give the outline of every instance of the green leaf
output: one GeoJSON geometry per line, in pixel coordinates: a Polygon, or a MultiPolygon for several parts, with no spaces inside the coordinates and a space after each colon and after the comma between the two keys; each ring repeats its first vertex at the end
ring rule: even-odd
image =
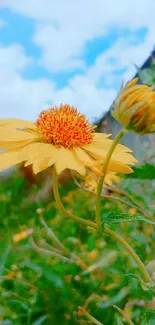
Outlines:
{"type": "Polygon", "coordinates": [[[4,271],[6,262],[9,254],[11,250],[11,247],[10,246],[6,246],[5,243],[1,243],[1,250],[2,254],[0,254],[0,277],[2,276],[4,271]]]}
{"type": "Polygon", "coordinates": [[[18,299],[9,299],[9,303],[10,307],[17,309],[15,310],[20,310],[22,309],[27,311],[28,313],[30,309],[29,310],[28,304],[24,301],[22,301],[18,299]]]}
{"type": "Polygon", "coordinates": [[[127,274],[126,275],[126,276],[130,276],[134,278],[138,279],[139,282],[141,286],[144,291],[150,291],[153,295],[154,297],[155,291],[155,285],[154,281],[153,283],[147,283],[138,275],[131,273],[127,274]]]}
{"type": "Polygon", "coordinates": [[[142,221],[151,224],[155,224],[155,222],[152,221],[143,216],[137,214],[133,214],[121,213],[114,212],[107,215],[102,215],[102,218],[103,224],[112,224],[123,223],[137,221],[137,222],[142,221]]]}
{"type": "Polygon", "coordinates": [[[44,269],[43,276],[44,278],[54,285],[54,287],[61,289],[63,288],[64,284],[64,283],[61,277],[58,275],[52,272],[50,271],[52,270],[47,269],[45,271],[44,269]]]}
{"type": "Polygon", "coordinates": [[[43,324],[46,319],[47,319],[47,315],[44,315],[40,317],[31,324],[34,325],[39,325],[43,324]]]}
{"type": "Polygon", "coordinates": [[[154,82],[155,74],[155,69],[148,68],[146,69],[142,69],[142,70],[140,69],[138,73],[140,79],[142,83],[146,84],[150,86],[152,86],[154,82]]]}
{"type": "Polygon", "coordinates": [[[135,172],[127,175],[125,175],[125,178],[140,179],[146,179],[151,180],[155,179],[155,166],[150,164],[145,164],[143,165],[137,166],[132,168],[134,171],[135,172]]]}
{"type": "Polygon", "coordinates": [[[143,316],[142,317],[140,324],[141,325],[154,325],[155,323],[155,312],[148,312],[143,316]]]}
{"type": "Polygon", "coordinates": [[[113,295],[110,297],[109,298],[107,301],[103,302],[102,301],[98,303],[99,308],[107,308],[111,306],[112,305],[118,304],[121,300],[128,296],[130,289],[129,287],[123,287],[117,294],[113,295]]]}

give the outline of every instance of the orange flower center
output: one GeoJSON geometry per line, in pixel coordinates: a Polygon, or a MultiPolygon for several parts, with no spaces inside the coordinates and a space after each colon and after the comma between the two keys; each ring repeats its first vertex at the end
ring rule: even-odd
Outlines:
{"type": "Polygon", "coordinates": [[[61,104],[60,107],[55,107],[41,112],[36,122],[37,127],[39,132],[47,142],[52,144],[56,146],[57,145],[62,146],[68,148],[75,146],[79,147],[91,143],[93,139],[94,129],[95,127],[90,125],[85,116],[85,115],[79,113],[77,109],[69,105],[65,105],[61,104]]]}

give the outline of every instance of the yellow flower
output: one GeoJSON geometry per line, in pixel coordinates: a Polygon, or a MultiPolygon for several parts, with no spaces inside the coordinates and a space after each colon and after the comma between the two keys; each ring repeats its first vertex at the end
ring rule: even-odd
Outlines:
{"type": "Polygon", "coordinates": [[[113,104],[112,116],[122,124],[124,125],[127,130],[131,130],[137,133],[144,134],[151,133],[155,131],[155,93],[153,90],[154,86],[150,87],[146,85],[141,85],[137,84],[138,78],[136,78],[131,81],[127,83],[125,87],[121,89],[116,99],[113,104]]]}
{"type": "Polygon", "coordinates": [[[97,251],[95,249],[91,251],[87,254],[89,260],[94,260],[95,259],[97,255],[97,251]]]}
{"type": "Polygon", "coordinates": [[[27,229],[23,231],[14,235],[13,238],[13,240],[14,242],[18,242],[26,238],[33,233],[33,230],[31,229],[27,229]]]}
{"type": "Polygon", "coordinates": [[[131,208],[128,210],[129,215],[130,214],[136,214],[137,212],[137,208],[135,207],[131,208]]]}
{"type": "MultiPolygon", "coordinates": [[[[85,177],[85,188],[87,188],[91,190],[96,192],[97,190],[97,186],[99,181],[99,177],[96,177],[98,176],[91,172],[85,177]]],[[[108,172],[108,174],[107,172],[104,180],[104,184],[108,185],[112,185],[112,183],[119,183],[120,181],[120,177],[115,174],[117,173],[113,172],[108,172]]]]}
{"type": "Polygon", "coordinates": [[[120,177],[115,174],[117,173],[112,172],[108,172],[105,177],[104,182],[106,185],[112,185],[114,183],[119,183],[120,181],[120,177]]]}
{"type": "MultiPolygon", "coordinates": [[[[84,176],[87,168],[95,172],[100,174],[103,167],[103,163],[107,154],[108,150],[112,143],[112,140],[108,139],[109,135],[103,134],[95,133],[94,126],[91,126],[84,115],[80,114],[75,108],[68,105],[62,105],[61,103],[60,107],[55,107],[41,112],[41,113],[35,123],[17,119],[0,119],[0,149],[4,149],[4,152],[0,153],[0,171],[24,161],[26,166],[33,164],[33,172],[36,174],[54,165],[58,174],[67,168],[78,172],[79,174],[84,176]]],[[[136,160],[131,154],[131,150],[124,146],[118,144],[113,154],[108,167],[109,170],[121,173],[131,173],[132,171],[128,164],[132,165],[135,164],[136,160]]]]}
{"type": "Polygon", "coordinates": [[[96,193],[98,182],[99,182],[99,178],[93,173],[91,172],[87,174],[85,178],[84,187],[92,191],[95,191],[96,193]]]}

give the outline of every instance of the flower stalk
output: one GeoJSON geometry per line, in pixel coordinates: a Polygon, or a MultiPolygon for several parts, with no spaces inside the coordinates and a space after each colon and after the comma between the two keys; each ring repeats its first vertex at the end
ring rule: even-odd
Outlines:
{"type": "Polygon", "coordinates": [[[86,317],[94,324],[99,325],[105,325],[99,321],[88,313],[84,308],[80,307],[79,306],[79,310],[81,310],[86,317]]]}
{"type": "Polygon", "coordinates": [[[53,191],[56,203],[59,210],[63,216],[71,219],[79,223],[81,223],[94,229],[97,229],[97,227],[96,223],[92,222],[92,221],[81,218],[67,211],[64,207],[61,200],[59,193],[58,186],[58,182],[57,173],[55,168],[54,166],[53,173],[53,191]]]}
{"type": "MultiPolygon", "coordinates": [[[[61,200],[59,193],[58,186],[57,173],[54,167],[53,176],[53,190],[56,202],[59,209],[63,216],[64,215],[66,217],[76,221],[92,228],[97,231],[98,229],[98,225],[95,223],[91,221],[83,219],[72,214],[67,211],[64,207],[61,200]]],[[[145,281],[148,283],[152,283],[152,280],[143,263],[137,255],[129,244],[119,235],[113,231],[108,228],[106,228],[105,227],[104,232],[116,239],[126,250],[135,261],[137,265],[138,265],[141,272],[144,277],[145,281]]],[[[115,150],[115,145],[114,148],[115,150]]],[[[108,162],[107,165],[108,167],[108,162]]]]}
{"type": "MultiPolygon", "coordinates": [[[[116,147],[120,140],[127,131],[124,128],[120,130],[120,131],[117,135],[112,144],[106,157],[103,169],[103,175],[99,182],[97,189],[96,206],[96,222],[99,230],[101,227],[101,216],[100,211],[101,201],[102,189],[105,177],[109,162],[116,147]]],[[[120,243],[132,257],[135,261],[139,268],[144,278],[147,283],[153,283],[151,278],[145,267],[145,266],[138,256],[129,244],[119,235],[115,232],[108,228],[104,228],[104,232],[116,239],[116,241],[120,243]]]]}
{"type": "Polygon", "coordinates": [[[113,238],[122,245],[125,249],[135,261],[137,265],[138,265],[142,275],[147,283],[153,283],[153,282],[148,272],[145,267],[145,266],[138,256],[132,248],[120,235],[108,228],[105,228],[104,232],[113,238]]]}
{"type": "Polygon", "coordinates": [[[112,144],[107,154],[104,165],[103,170],[103,175],[100,180],[97,188],[96,205],[96,222],[98,226],[99,230],[101,226],[101,217],[100,213],[101,199],[102,190],[105,177],[109,162],[114,151],[116,147],[120,140],[126,132],[123,127],[117,135],[112,144]]]}
{"type": "Polygon", "coordinates": [[[120,314],[124,317],[129,325],[135,325],[131,320],[128,315],[123,311],[125,310],[120,309],[118,306],[114,305],[112,306],[117,309],[120,314]]]}

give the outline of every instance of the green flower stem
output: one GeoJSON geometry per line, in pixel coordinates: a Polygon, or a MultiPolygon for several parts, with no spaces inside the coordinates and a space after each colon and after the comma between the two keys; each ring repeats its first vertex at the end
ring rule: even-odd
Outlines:
{"type": "Polygon", "coordinates": [[[49,228],[45,221],[43,217],[41,215],[40,220],[41,224],[43,225],[45,229],[48,236],[51,237],[51,238],[55,244],[58,248],[59,249],[55,249],[52,245],[50,245],[44,241],[44,245],[49,246],[47,247],[53,250],[55,250],[59,252],[66,253],[76,260],[82,263],[82,260],[67,248],[63,245],[63,244],[55,234],[51,228],[49,228]]]}
{"type": "MultiPolygon", "coordinates": [[[[110,236],[110,231],[112,236],[112,234],[116,234],[117,237],[115,239],[124,246],[124,247],[127,251],[127,246],[128,248],[130,247],[130,250],[128,250],[128,252],[135,260],[135,261],[138,265],[139,266],[138,262],[139,260],[141,267],[143,264],[143,269],[145,269],[145,274],[147,273],[148,277],[149,276],[148,272],[146,270],[144,265],[134,251],[129,245],[123,238],[116,233],[109,229],[106,229],[106,231],[110,236]],[[133,257],[137,256],[136,257],[136,258],[133,257]],[[124,245],[122,244],[125,243],[124,245]],[[132,251],[132,255],[131,253],[132,251]]],[[[122,200],[117,197],[113,197],[112,195],[112,197],[108,195],[104,195],[104,196],[102,194],[102,197],[104,197],[111,199],[115,199],[121,201],[121,202],[129,205],[130,206],[137,208],[137,207],[133,205],[126,201],[122,200]]],[[[94,192],[89,190],[92,194],[96,194],[94,192]]],[[[151,281],[152,283],[152,280],[151,281]]]]}
{"type": "Polygon", "coordinates": [[[71,219],[77,222],[81,223],[94,229],[97,229],[97,224],[91,221],[83,219],[67,211],[64,207],[61,200],[59,193],[58,186],[58,182],[57,173],[55,168],[54,166],[53,173],[53,191],[56,203],[57,203],[57,206],[60,211],[60,212],[63,216],[71,219]]]}
{"type": "MultiPolygon", "coordinates": [[[[91,221],[83,219],[74,215],[66,210],[63,205],[59,194],[58,185],[58,181],[56,169],[54,167],[53,174],[53,190],[55,199],[58,207],[63,216],[69,218],[92,228],[95,230],[98,230],[99,224],[97,224],[91,221]]],[[[103,230],[105,231],[104,232],[111,236],[125,248],[135,261],[144,277],[146,282],[148,283],[152,283],[152,280],[143,263],[137,255],[129,244],[119,235],[113,231],[107,228],[103,230]]],[[[106,173],[109,161],[114,150],[119,140],[123,135],[125,131],[122,130],[117,136],[113,143],[113,144],[107,156],[104,167],[104,173],[106,173]]],[[[99,185],[97,201],[96,206],[98,203],[98,213],[100,214],[100,209],[101,193],[104,180],[104,176],[103,176],[99,185]]],[[[97,325],[102,325],[101,323],[96,320],[95,319],[97,325]]],[[[99,218],[97,220],[101,223],[100,215],[99,218]]],[[[87,313],[85,310],[85,314],[87,313]]],[[[92,317],[91,315],[88,316],[92,317]]],[[[93,318],[90,319],[93,320],[93,318]]]]}
{"type": "Polygon", "coordinates": [[[97,188],[96,205],[96,222],[99,229],[101,226],[101,218],[100,213],[101,199],[101,195],[104,181],[106,174],[106,173],[110,159],[116,147],[120,140],[126,132],[126,130],[122,129],[117,135],[112,144],[106,157],[103,169],[103,176],[100,180],[97,188]]]}
{"type": "Polygon", "coordinates": [[[30,240],[31,244],[34,249],[39,253],[43,254],[44,255],[55,256],[64,261],[71,262],[69,263],[73,263],[73,261],[67,257],[60,254],[54,251],[50,250],[48,250],[44,248],[37,246],[33,239],[33,238],[31,235],[30,240]]]}
{"type": "Polygon", "coordinates": [[[147,283],[153,283],[153,282],[150,276],[143,263],[132,248],[122,237],[115,232],[108,228],[106,228],[105,227],[104,232],[109,235],[122,245],[125,249],[132,257],[135,261],[137,265],[138,265],[140,270],[143,275],[144,278],[147,283]]]}
{"type": "Polygon", "coordinates": [[[59,249],[60,250],[69,252],[68,251],[68,249],[63,245],[59,239],[55,234],[51,228],[49,228],[45,221],[43,217],[41,215],[40,220],[41,224],[42,224],[46,231],[47,235],[51,237],[51,238],[55,244],[59,249]]]}
{"type": "Polygon", "coordinates": [[[99,321],[89,314],[84,308],[80,307],[79,308],[83,313],[93,324],[100,325],[105,325],[99,321]]]}
{"type": "Polygon", "coordinates": [[[125,310],[120,309],[118,306],[114,305],[112,306],[117,309],[120,314],[124,317],[129,325],[135,325],[124,311],[125,310]]]}

